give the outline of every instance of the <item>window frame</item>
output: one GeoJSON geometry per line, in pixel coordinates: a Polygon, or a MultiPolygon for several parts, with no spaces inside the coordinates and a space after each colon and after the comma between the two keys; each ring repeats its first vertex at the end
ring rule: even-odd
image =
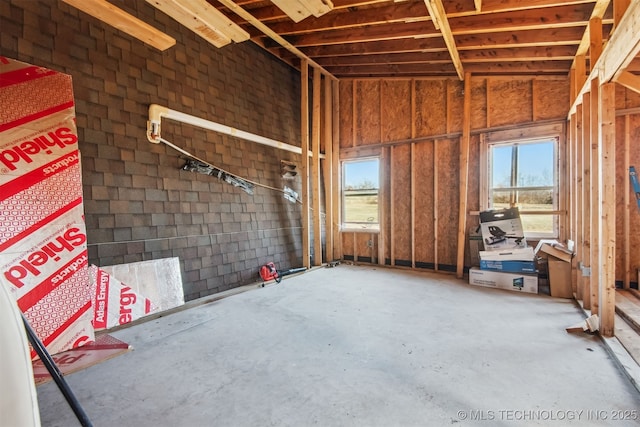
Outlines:
{"type": "MultiPolygon", "coordinates": [[[[560,239],[563,233],[562,226],[564,219],[563,177],[564,170],[560,167],[563,155],[562,150],[564,128],[559,125],[513,131],[500,131],[484,134],[480,152],[481,176],[480,206],[481,210],[491,210],[493,189],[492,184],[493,174],[491,148],[498,146],[519,146],[539,142],[554,141],[553,178],[553,186],[528,187],[523,186],[524,191],[532,191],[536,189],[552,188],[553,206],[551,211],[545,210],[520,210],[521,215],[552,215],[552,232],[548,233],[525,231],[525,237],[532,240],[543,239],[560,239]]],[[[516,185],[514,192],[519,190],[516,185]]]]}
{"type": "Polygon", "coordinates": [[[340,161],[340,217],[341,231],[379,233],[382,227],[381,220],[382,166],[382,156],[378,155],[372,155],[372,156],[344,159],[340,161]],[[348,164],[371,161],[376,159],[377,165],[378,183],[376,197],[377,195],[377,220],[374,226],[367,227],[366,225],[373,224],[365,222],[345,222],[346,214],[346,173],[345,169],[348,164]]]}

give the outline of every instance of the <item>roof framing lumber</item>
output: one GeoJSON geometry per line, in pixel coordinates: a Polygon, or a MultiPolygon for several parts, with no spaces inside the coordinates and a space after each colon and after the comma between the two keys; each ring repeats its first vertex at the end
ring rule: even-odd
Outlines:
{"type": "Polygon", "coordinates": [[[605,47],[598,61],[592,66],[592,70],[586,83],[576,95],[569,113],[569,118],[576,110],[576,105],[580,103],[583,94],[591,89],[591,80],[598,79],[603,84],[612,80],[617,80],[620,76],[634,60],[640,51],[640,1],[638,2],[632,2],[605,47]]]}
{"type": "Polygon", "coordinates": [[[310,65],[321,70],[326,76],[335,80],[337,78],[303,53],[296,47],[253,16],[241,7],[236,4],[231,0],[217,0],[238,15],[242,17],[252,24],[252,25],[260,30],[283,47],[294,54],[303,61],[307,61],[308,65],[310,65]]]}
{"type": "Polygon", "coordinates": [[[464,71],[448,20],[441,0],[425,0],[425,4],[433,21],[435,26],[440,29],[446,45],[451,56],[452,61],[460,80],[464,80],[464,71]]]}
{"type": "Polygon", "coordinates": [[[113,5],[105,0],[63,0],[64,2],[125,33],[159,50],[163,51],[175,45],[177,40],[113,5]]]}
{"type": "Polygon", "coordinates": [[[616,82],[635,92],[640,93],[640,77],[627,71],[623,71],[617,78],[616,82]]]}

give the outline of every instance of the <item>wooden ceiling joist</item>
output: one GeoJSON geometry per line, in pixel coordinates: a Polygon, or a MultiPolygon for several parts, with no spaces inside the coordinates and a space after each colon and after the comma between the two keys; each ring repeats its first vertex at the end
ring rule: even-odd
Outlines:
{"type": "Polygon", "coordinates": [[[176,41],[175,39],[111,4],[105,0],[62,0],[66,3],[135,38],[159,50],[163,51],[175,45],[176,41]]]}
{"type": "Polygon", "coordinates": [[[310,65],[321,70],[326,76],[335,80],[335,77],[321,66],[303,53],[296,47],[281,36],[273,31],[268,27],[245,10],[236,4],[231,0],[219,0],[219,2],[223,4],[235,13],[249,22],[283,47],[294,54],[302,60],[307,62],[310,65]]]}
{"type": "Polygon", "coordinates": [[[460,80],[464,80],[464,70],[455,42],[444,7],[441,0],[424,0],[430,15],[431,16],[436,28],[439,28],[444,39],[457,73],[460,80]]]}

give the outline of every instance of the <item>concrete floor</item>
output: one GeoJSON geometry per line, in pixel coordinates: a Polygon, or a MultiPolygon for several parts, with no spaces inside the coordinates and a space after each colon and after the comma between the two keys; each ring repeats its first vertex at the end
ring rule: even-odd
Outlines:
{"type": "MultiPolygon", "coordinates": [[[[65,377],[95,426],[436,426],[453,425],[512,426],[552,425],[615,426],[640,425],[640,395],[618,368],[598,338],[584,334],[567,334],[564,328],[585,318],[573,301],[471,286],[448,275],[356,266],[342,265],[285,278],[281,284],[261,288],[186,310],[112,333],[116,337],[133,345],[134,351],[65,377]]],[[[43,426],[71,426],[79,424],[53,382],[37,387],[43,426]]]]}

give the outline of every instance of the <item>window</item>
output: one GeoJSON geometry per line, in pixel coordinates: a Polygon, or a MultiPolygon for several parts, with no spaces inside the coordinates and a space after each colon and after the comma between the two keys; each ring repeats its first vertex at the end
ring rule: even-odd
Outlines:
{"type": "Polygon", "coordinates": [[[558,187],[557,154],[558,138],[546,138],[541,139],[510,142],[494,142],[488,144],[489,175],[488,196],[489,209],[498,209],[518,206],[522,222],[526,237],[537,238],[558,238],[558,187]]]}
{"type": "Polygon", "coordinates": [[[349,229],[379,230],[379,206],[378,202],[379,188],[379,158],[370,159],[343,161],[342,174],[342,219],[343,227],[349,229]]]}

